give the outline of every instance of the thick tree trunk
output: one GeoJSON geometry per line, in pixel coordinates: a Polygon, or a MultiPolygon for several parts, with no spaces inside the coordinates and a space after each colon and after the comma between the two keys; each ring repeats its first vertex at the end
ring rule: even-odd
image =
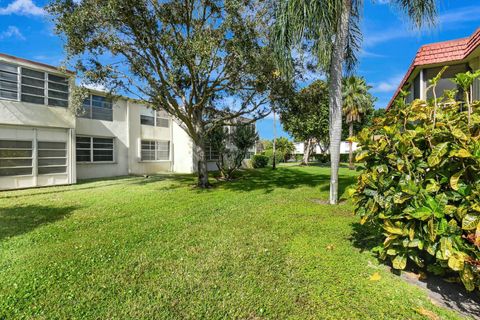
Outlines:
{"type": "Polygon", "coordinates": [[[352,140],[353,136],[353,122],[350,122],[349,127],[349,139],[350,137],[349,145],[349,166],[350,170],[354,170],[355,168],[355,167],[353,163],[353,144],[352,140]]]}
{"type": "Polygon", "coordinates": [[[338,175],[340,156],[340,150],[342,127],[342,69],[344,61],[344,55],[347,39],[349,26],[349,22],[351,10],[351,0],[344,0],[340,18],[338,21],[338,26],[333,47],[329,73],[330,77],[329,86],[329,102],[330,106],[329,111],[330,128],[329,126],[330,146],[331,168],[330,191],[330,204],[338,204],[338,175]]]}
{"type": "Polygon", "coordinates": [[[301,163],[301,165],[308,165],[310,155],[311,145],[311,139],[307,139],[304,143],[304,150],[303,159],[301,163]]]}
{"type": "Polygon", "coordinates": [[[198,176],[197,186],[201,188],[207,188],[210,186],[208,178],[208,173],[206,157],[205,146],[205,142],[203,138],[196,143],[197,170],[198,176]]]}

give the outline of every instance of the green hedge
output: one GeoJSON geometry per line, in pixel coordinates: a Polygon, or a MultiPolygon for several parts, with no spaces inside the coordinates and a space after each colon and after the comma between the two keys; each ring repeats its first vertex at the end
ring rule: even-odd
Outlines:
{"type": "Polygon", "coordinates": [[[255,168],[262,168],[266,167],[269,161],[269,160],[268,156],[258,154],[252,156],[251,163],[254,169],[255,168]]]}
{"type": "Polygon", "coordinates": [[[480,111],[477,105],[473,105],[471,117],[467,111],[468,107],[450,99],[447,106],[435,106],[433,102],[415,101],[410,105],[403,105],[390,110],[384,118],[376,120],[373,126],[360,132],[357,136],[361,148],[356,157],[357,162],[364,162],[365,168],[359,177],[355,191],[351,190],[355,200],[357,214],[361,216],[361,222],[381,227],[383,240],[375,249],[381,258],[390,261],[395,269],[404,269],[409,264],[438,274],[458,276],[469,291],[479,287],[480,245],[480,111]]]}

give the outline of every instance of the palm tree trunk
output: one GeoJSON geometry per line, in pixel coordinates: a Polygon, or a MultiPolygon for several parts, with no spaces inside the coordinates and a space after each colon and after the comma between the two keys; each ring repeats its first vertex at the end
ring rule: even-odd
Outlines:
{"type": "Polygon", "coordinates": [[[356,169],[355,168],[353,164],[353,140],[352,142],[353,134],[353,122],[350,122],[349,125],[349,139],[350,137],[349,146],[349,166],[350,170],[356,169]]]}
{"type": "Polygon", "coordinates": [[[330,142],[331,173],[330,186],[330,204],[338,204],[338,175],[340,156],[340,150],[342,127],[342,69],[345,55],[344,53],[347,41],[349,22],[351,11],[351,0],[344,0],[342,10],[338,24],[337,32],[335,37],[331,59],[329,74],[330,78],[329,87],[329,102],[330,106],[329,114],[330,126],[329,130],[330,142]]]}

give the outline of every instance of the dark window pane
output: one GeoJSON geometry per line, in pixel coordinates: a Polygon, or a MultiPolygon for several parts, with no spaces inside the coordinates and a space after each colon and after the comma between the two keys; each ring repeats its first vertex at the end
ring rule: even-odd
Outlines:
{"type": "Polygon", "coordinates": [[[45,102],[43,97],[30,96],[28,95],[22,94],[21,97],[21,101],[38,104],[44,104],[45,102]]]}
{"type": "Polygon", "coordinates": [[[7,176],[26,175],[31,175],[32,173],[32,168],[1,168],[0,171],[0,176],[7,176]]]}
{"type": "Polygon", "coordinates": [[[25,68],[22,68],[22,75],[25,75],[31,77],[40,79],[44,79],[45,77],[45,76],[44,72],[37,71],[25,68]]]}
{"type": "Polygon", "coordinates": [[[22,89],[21,87],[22,93],[29,94],[31,94],[41,96],[43,97],[44,95],[44,90],[45,89],[41,88],[26,86],[22,85],[22,89]]]}
{"type": "MultiPolygon", "coordinates": [[[[76,160],[80,162],[90,162],[91,160],[91,153],[90,149],[86,150],[81,150],[77,149],[76,152],[76,160]]],[[[78,149],[78,146],[77,147],[78,149]]]]}
{"type": "Polygon", "coordinates": [[[68,100],[68,93],[61,92],[49,90],[48,93],[48,97],[51,98],[55,98],[59,99],[68,100]]]}
{"type": "Polygon", "coordinates": [[[103,108],[93,107],[92,110],[92,119],[103,120],[107,121],[111,121],[113,120],[112,109],[107,109],[103,108]]]}
{"type": "Polygon", "coordinates": [[[169,126],[169,120],[165,118],[157,118],[156,126],[157,125],[159,127],[163,127],[168,128],[169,126]]]}
{"type": "Polygon", "coordinates": [[[90,137],[85,137],[77,136],[76,139],[77,144],[79,142],[86,143],[90,143],[91,139],[90,137]]]}
{"type": "Polygon", "coordinates": [[[18,90],[18,88],[17,83],[4,81],[0,81],[0,88],[1,90],[5,90],[17,92],[18,90]]]}
{"type": "Polygon", "coordinates": [[[48,79],[49,81],[53,81],[63,83],[67,83],[68,81],[66,77],[59,76],[51,74],[48,74],[48,79]]]}
{"type": "Polygon", "coordinates": [[[13,158],[26,157],[24,158],[32,157],[32,150],[0,150],[0,158],[13,158]]]}
{"type": "Polygon", "coordinates": [[[53,82],[49,82],[48,84],[48,88],[51,89],[60,91],[64,92],[68,92],[68,86],[66,85],[55,83],[53,82]]]}
{"type": "Polygon", "coordinates": [[[12,73],[17,73],[17,67],[14,65],[9,64],[1,62],[0,63],[0,71],[4,71],[12,73]]]}
{"type": "Polygon", "coordinates": [[[142,115],[140,117],[140,121],[142,125],[147,125],[154,126],[154,117],[142,115]]]}
{"type": "Polygon", "coordinates": [[[39,150],[38,152],[38,156],[39,158],[58,157],[66,157],[66,150],[39,150]]]}
{"type": "Polygon", "coordinates": [[[32,147],[32,141],[24,141],[4,140],[0,140],[0,148],[19,149],[31,149],[32,147]]]}
{"type": "Polygon", "coordinates": [[[94,149],[93,152],[94,156],[97,155],[102,155],[104,156],[109,155],[113,155],[113,150],[108,150],[94,149]]]}
{"type": "Polygon", "coordinates": [[[16,73],[12,73],[1,71],[0,72],[0,79],[3,80],[14,82],[18,82],[18,77],[16,73]]]}
{"type": "Polygon", "coordinates": [[[38,174],[47,174],[62,173],[66,173],[67,167],[65,166],[60,166],[58,167],[39,167],[38,170],[38,174]]]}
{"type": "Polygon", "coordinates": [[[0,96],[1,98],[10,99],[14,99],[14,100],[18,99],[18,95],[17,92],[13,92],[9,91],[0,90],[0,96]]]}
{"type": "Polygon", "coordinates": [[[32,166],[32,160],[30,159],[1,159],[0,157],[0,167],[11,167],[32,166]]]}
{"type": "Polygon", "coordinates": [[[96,155],[94,154],[93,158],[95,163],[96,162],[109,161],[111,161],[109,162],[113,161],[113,155],[96,155]]]}
{"type": "Polygon", "coordinates": [[[155,152],[153,151],[146,151],[142,150],[141,153],[141,160],[155,160],[155,152]]]}
{"type": "Polygon", "coordinates": [[[66,100],[50,99],[48,99],[48,105],[55,106],[64,107],[68,107],[68,101],[66,100]]]}
{"type": "Polygon", "coordinates": [[[39,159],[38,161],[38,165],[40,166],[44,166],[61,165],[66,165],[66,158],[59,158],[57,159],[39,159]]]}
{"type": "Polygon", "coordinates": [[[113,144],[113,139],[111,138],[93,138],[94,145],[96,143],[108,143],[113,144]]]}
{"type": "Polygon", "coordinates": [[[22,85],[28,85],[37,87],[41,88],[45,88],[44,87],[45,82],[42,80],[28,78],[22,77],[22,85]]]}
{"type": "Polygon", "coordinates": [[[38,148],[41,149],[62,149],[60,150],[66,149],[66,143],[64,142],[38,142],[38,148]]]}
{"type": "Polygon", "coordinates": [[[111,100],[101,96],[92,95],[92,106],[100,108],[103,108],[112,109],[112,102],[111,100]]]}

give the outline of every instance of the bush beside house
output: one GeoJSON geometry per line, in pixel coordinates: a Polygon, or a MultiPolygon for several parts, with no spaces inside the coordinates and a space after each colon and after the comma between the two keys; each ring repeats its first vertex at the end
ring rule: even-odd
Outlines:
{"type": "Polygon", "coordinates": [[[390,110],[384,118],[378,118],[371,128],[365,129],[357,135],[361,148],[356,157],[357,162],[363,162],[365,167],[358,179],[358,183],[353,193],[356,205],[356,213],[361,216],[361,223],[379,227],[384,241],[375,248],[381,258],[390,261],[395,269],[403,269],[410,265],[443,275],[457,275],[469,291],[480,286],[480,112],[479,103],[470,105],[446,97],[441,99],[442,104],[417,100],[408,106],[401,102],[390,110]]]}

